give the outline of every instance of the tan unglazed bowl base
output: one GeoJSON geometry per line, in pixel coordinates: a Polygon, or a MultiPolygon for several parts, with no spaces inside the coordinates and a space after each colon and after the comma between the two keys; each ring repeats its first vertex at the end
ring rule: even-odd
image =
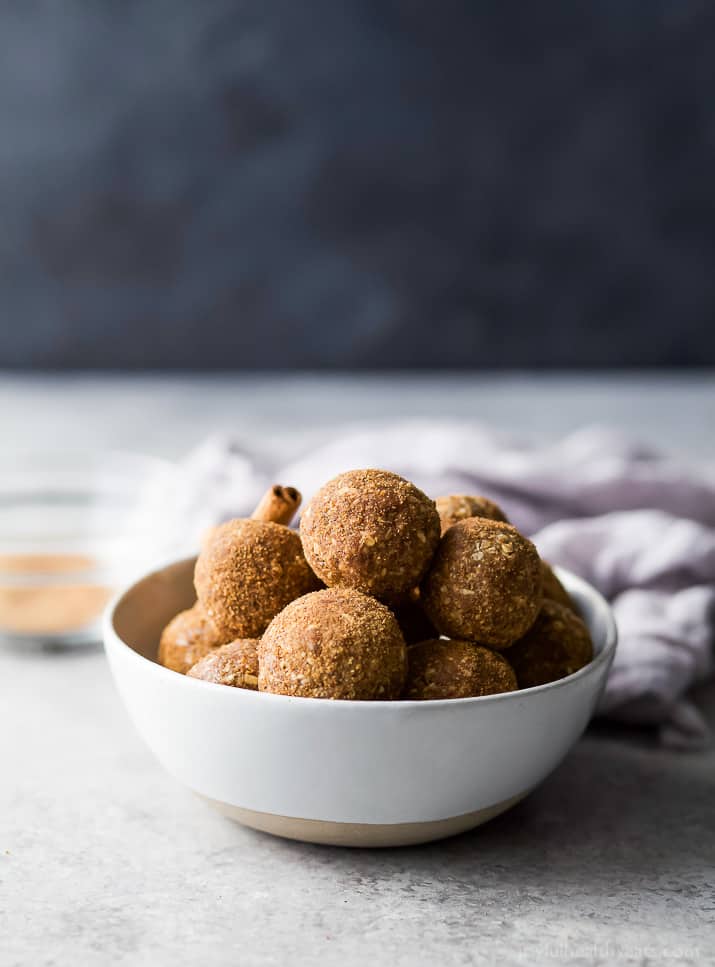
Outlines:
{"type": "Polygon", "coordinates": [[[324,845],[351,847],[385,848],[415,845],[449,837],[477,827],[510,808],[529,793],[523,793],[489,807],[446,819],[433,821],[389,824],[346,823],[296,818],[255,811],[221,802],[199,794],[201,798],[225,816],[248,827],[284,838],[324,845]]]}

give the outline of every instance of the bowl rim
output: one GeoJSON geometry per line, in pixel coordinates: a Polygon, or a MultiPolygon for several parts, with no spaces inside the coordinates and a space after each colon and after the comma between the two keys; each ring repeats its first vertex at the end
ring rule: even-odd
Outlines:
{"type": "Polygon", "coordinates": [[[570,686],[579,681],[594,675],[605,665],[609,665],[617,648],[618,634],[614,614],[610,604],[592,584],[565,568],[553,566],[555,573],[583,596],[592,600],[603,615],[606,627],[606,639],[600,650],[589,663],[574,673],[545,684],[488,695],[446,699],[420,700],[413,699],[373,700],[330,699],[300,696],[293,696],[240,688],[233,688],[180,674],[140,654],[122,639],[114,626],[115,614],[119,606],[137,585],[172,566],[185,565],[195,561],[197,554],[181,558],[173,558],[145,573],[117,592],[108,603],[102,615],[102,636],[106,654],[113,648],[129,656],[139,668],[164,677],[169,676],[177,687],[208,688],[224,694],[227,701],[298,703],[303,707],[366,709],[374,714],[377,709],[383,714],[397,714],[401,711],[419,709],[424,710],[448,707],[465,707],[478,703],[509,702],[570,686]]]}

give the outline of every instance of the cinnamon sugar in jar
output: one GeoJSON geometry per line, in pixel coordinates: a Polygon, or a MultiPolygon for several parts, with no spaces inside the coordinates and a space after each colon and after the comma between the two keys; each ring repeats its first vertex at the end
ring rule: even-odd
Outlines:
{"type": "Polygon", "coordinates": [[[6,635],[52,636],[58,634],[81,633],[96,622],[111,594],[111,589],[95,576],[96,562],[84,555],[55,553],[51,554],[0,555],[0,631],[6,635]]]}
{"type": "Polygon", "coordinates": [[[101,613],[114,590],[136,573],[169,553],[176,528],[171,516],[174,474],[171,465],[152,458],[115,452],[87,454],[16,454],[0,458],[0,640],[73,644],[99,640],[101,613]]]}

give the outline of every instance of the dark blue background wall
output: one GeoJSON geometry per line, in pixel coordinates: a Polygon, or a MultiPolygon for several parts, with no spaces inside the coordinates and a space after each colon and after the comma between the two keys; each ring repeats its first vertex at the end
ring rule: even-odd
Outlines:
{"type": "Polygon", "coordinates": [[[715,362],[715,5],[704,0],[574,2],[319,0],[83,2],[16,2],[0,6],[0,365],[133,367],[689,365],[715,362]]]}

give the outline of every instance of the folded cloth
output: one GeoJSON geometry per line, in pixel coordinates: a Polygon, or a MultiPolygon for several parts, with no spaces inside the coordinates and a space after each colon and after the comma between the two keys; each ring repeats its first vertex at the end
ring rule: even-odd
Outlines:
{"type": "Polygon", "coordinates": [[[619,628],[620,642],[599,711],[616,720],[655,726],[661,742],[673,748],[693,748],[708,741],[708,729],[702,717],[686,696],[691,686],[713,674],[713,632],[715,625],[715,463],[688,464],[640,445],[615,432],[588,428],[548,445],[470,424],[412,421],[388,425],[367,426],[344,433],[287,465],[258,454],[229,436],[212,437],[186,460],[186,517],[196,524],[196,531],[227,518],[249,513],[266,487],[275,481],[297,487],[307,496],[338,472],[359,467],[381,467],[402,474],[433,496],[451,493],[481,493],[500,503],[515,526],[532,537],[545,559],[569,568],[595,585],[612,602],[619,628]]]}

